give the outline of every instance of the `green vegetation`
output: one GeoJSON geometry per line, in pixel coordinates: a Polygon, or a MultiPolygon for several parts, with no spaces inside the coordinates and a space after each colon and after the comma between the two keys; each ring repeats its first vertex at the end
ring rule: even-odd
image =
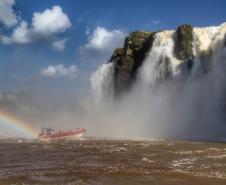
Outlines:
{"type": "Polygon", "coordinates": [[[138,69],[141,65],[144,59],[146,54],[149,50],[152,44],[153,37],[154,33],[150,32],[140,32],[136,31],[131,33],[130,34],[125,40],[124,44],[124,48],[117,48],[114,52],[111,58],[111,62],[115,62],[115,72],[114,76],[115,82],[115,88],[116,94],[120,93],[120,91],[129,89],[133,83],[132,83],[136,76],[137,71],[138,69]]]}
{"type": "MultiPolygon", "coordinates": [[[[123,48],[117,48],[114,52],[110,60],[115,63],[114,82],[116,95],[120,94],[123,91],[129,90],[133,83],[136,78],[137,72],[139,68],[142,64],[145,58],[146,54],[150,49],[152,45],[156,32],[144,32],[136,31],[131,33],[125,40],[123,48]]],[[[175,49],[175,54],[177,58],[184,61],[183,65],[187,67],[188,71],[192,68],[193,62],[193,27],[189,25],[182,25],[178,27],[176,32],[175,49]]],[[[161,66],[155,66],[160,68],[160,74],[159,79],[165,79],[170,78],[172,70],[170,63],[168,58],[164,58],[159,64],[161,66]],[[161,71],[162,68],[166,69],[168,70],[161,71]]]]}

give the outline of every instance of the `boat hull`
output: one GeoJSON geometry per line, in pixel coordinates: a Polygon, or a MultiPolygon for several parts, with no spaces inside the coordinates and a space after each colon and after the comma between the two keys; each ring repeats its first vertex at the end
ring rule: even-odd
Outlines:
{"type": "Polygon", "coordinates": [[[60,140],[76,140],[83,137],[85,133],[85,129],[81,129],[83,130],[77,130],[65,132],[61,132],[53,134],[45,135],[41,135],[40,134],[39,139],[43,141],[60,140]]]}

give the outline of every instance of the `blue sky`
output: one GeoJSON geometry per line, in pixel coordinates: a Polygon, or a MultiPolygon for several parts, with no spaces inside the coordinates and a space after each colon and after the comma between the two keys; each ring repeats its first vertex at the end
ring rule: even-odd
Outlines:
{"type": "Polygon", "coordinates": [[[112,53],[115,47],[122,46],[124,38],[129,32],[136,30],[144,30],[153,31],[165,29],[176,29],[177,26],[184,23],[192,24],[194,26],[202,26],[217,25],[226,21],[226,2],[223,0],[214,1],[208,0],[191,0],[187,1],[175,0],[168,1],[164,0],[141,0],[137,1],[125,0],[106,1],[104,0],[53,0],[1,0],[0,7],[0,92],[11,91],[44,91],[53,93],[65,89],[73,93],[80,92],[84,85],[88,87],[89,74],[107,59],[112,53]]]}
{"type": "Polygon", "coordinates": [[[191,0],[187,1],[177,0],[90,0],[0,0],[0,108],[28,120],[34,125],[42,125],[47,122],[52,123],[75,123],[76,114],[78,118],[83,114],[86,116],[84,109],[88,95],[90,86],[89,82],[90,74],[108,59],[116,47],[122,47],[124,40],[128,33],[136,30],[155,31],[166,29],[175,29],[181,24],[187,23],[196,26],[203,26],[218,25],[226,21],[226,0],[191,0]]]}

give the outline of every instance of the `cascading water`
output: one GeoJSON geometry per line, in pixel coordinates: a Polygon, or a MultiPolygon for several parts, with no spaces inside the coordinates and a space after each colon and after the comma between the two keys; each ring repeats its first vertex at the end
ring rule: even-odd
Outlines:
{"type": "MultiPolygon", "coordinates": [[[[122,129],[124,132],[117,137],[129,137],[133,138],[135,135],[139,137],[145,137],[195,139],[214,139],[218,140],[226,138],[226,118],[225,114],[226,108],[226,77],[225,73],[226,69],[226,49],[225,45],[226,23],[216,27],[196,28],[193,29],[193,55],[194,55],[192,68],[189,73],[185,72],[183,67],[184,61],[177,59],[174,52],[176,31],[163,31],[156,34],[151,48],[138,72],[136,81],[131,91],[126,94],[120,101],[115,101],[114,105],[118,108],[105,111],[106,128],[110,124],[114,124],[116,130],[122,129]],[[203,70],[203,69],[208,64],[208,71],[203,70]]],[[[92,88],[92,92],[99,106],[105,107],[112,96],[113,88],[114,63],[103,64],[91,77],[92,88]]]]}
{"type": "Polygon", "coordinates": [[[112,83],[113,79],[114,65],[113,63],[107,63],[100,66],[91,76],[90,80],[91,82],[91,90],[92,96],[94,99],[94,103],[99,106],[102,103],[107,99],[109,100],[110,99],[113,92],[113,87],[112,83]]]}
{"type": "Polygon", "coordinates": [[[165,79],[170,73],[175,74],[176,74],[178,69],[177,70],[178,65],[182,63],[183,62],[177,59],[173,56],[174,46],[174,41],[173,34],[174,36],[174,31],[163,31],[161,32],[156,34],[154,42],[152,48],[149,53],[141,69],[140,74],[140,83],[144,83],[150,85],[155,83],[156,81],[165,79]]]}
{"type": "Polygon", "coordinates": [[[226,32],[226,23],[224,23],[219,26],[215,26],[200,28],[195,28],[193,29],[194,35],[194,41],[195,47],[197,51],[196,56],[198,57],[202,52],[206,52],[211,49],[214,50],[218,49],[224,40],[224,39],[226,32]]]}

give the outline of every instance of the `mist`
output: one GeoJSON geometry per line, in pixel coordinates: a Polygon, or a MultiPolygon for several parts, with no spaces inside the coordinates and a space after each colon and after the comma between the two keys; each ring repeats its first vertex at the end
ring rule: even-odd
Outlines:
{"type": "Polygon", "coordinates": [[[183,65],[183,61],[178,60],[174,55],[173,50],[175,46],[175,31],[164,31],[157,33],[152,47],[147,55],[145,60],[138,73],[136,81],[132,89],[119,97],[114,97],[114,87],[113,83],[114,67],[114,62],[104,64],[97,69],[92,75],[91,79],[92,91],[91,89],[92,104],[89,108],[86,121],[90,123],[94,135],[102,137],[128,138],[135,139],[139,138],[152,139],[177,139],[212,140],[225,140],[226,125],[225,124],[225,85],[226,56],[225,39],[226,25],[223,24],[217,27],[194,28],[193,33],[193,43],[194,63],[190,72],[183,65]]]}
{"type": "MultiPolygon", "coordinates": [[[[81,76],[86,74],[85,80],[80,78],[80,89],[73,88],[73,83],[71,82],[61,84],[56,83],[48,89],[48,83],[41,87],[21,93],[17,92],[6,92],[1,94],[0,99],[0,106],[15,115],[29,123],[38,133],[39,129],[43,126],[53,127],[57,130],[65,130],[77,128],[83,128],[87,129],[86,137],[109,138],[140,139],[183,139],[206,140],[225,140],[226,127],[225,122],[225,103],[226,77],[225,73],[226,67],[226,56],[225,39],[226,25],[223,24],[217,27],[194,28],[193,33],[193,46],[194,62],[190,71],[184,67],[183,61],[178,60],[174,55],[175,39],[175,31],[173,30],[156,33],[152,48],[147,54],[142,66],[139,69],[136,80],[133,86],[130,90],[117,97],[114,93],[114,74],[115,62],[110,62],[104,63],[91,73],[89,84],[87,81],[88,77],[88,73],[79,74],[81,76]]],[[[19,135],[8,128],[4,128],[5,136],[9,137],[19,135]]]]}

